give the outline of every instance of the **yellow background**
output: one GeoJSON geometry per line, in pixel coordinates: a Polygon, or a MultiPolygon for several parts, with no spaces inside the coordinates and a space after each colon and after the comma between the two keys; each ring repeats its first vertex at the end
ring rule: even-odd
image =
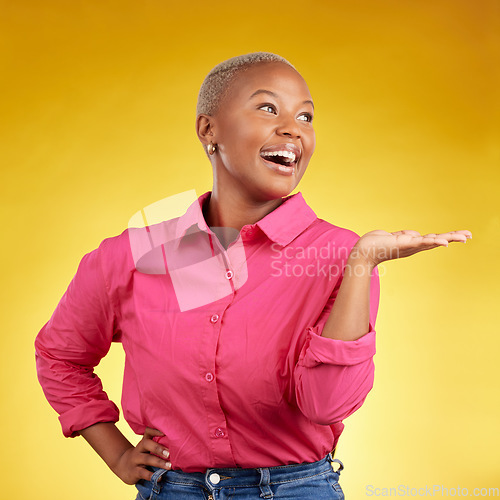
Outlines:
{"type": "MultiPolygon", "coordinates": [[[[500,144],[499,109],[500,4],[498,0],[386,0],[207,2],[60,0],[0,0],[0,104],[2,233],[1,394],[1,497],[21,499],[132,499],[136,490],[120,483],[82,439],[63,439],[55,412],[47,404],[36,379],[33,340],[66,289],[83,254],[126,227],[129,217],[146,205],[191,188],[200,194],[211,188],[211,168],[194,133],[196,94],[206,73],[222,59],[259,49],[286,56],[305,76],[316,104],[317,149],[299,189],[320,217],[362,233],[375,229],[414,229],[425,232],[467,228],[473,232],[473,240],[381,266],[382,298],[379,312],[375,386],[361,410],[348,419],[337,453],[347,466],[340,479],[349,500],[366,498],[366,486],[383,487],[441,485],[448,488],[500,487],[500,422],[498,292],[500,144]]],[[[121,346],[115,346],[98,370],[111,397],[119,404],[122,368],[121,346]]]]}

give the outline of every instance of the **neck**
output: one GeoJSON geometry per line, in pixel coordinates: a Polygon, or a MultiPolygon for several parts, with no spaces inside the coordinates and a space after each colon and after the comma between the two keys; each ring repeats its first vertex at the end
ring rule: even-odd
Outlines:
{"type": "Polygon", "coordinates": [[[239,196],[239,193],[233,190],[219,190],[214,182],[214,185],[207,208],[204,214],[207,224],[211,227],[226,227],[235,229],[239,232],[243,226],[256,223],[283,203],[282,198],[260,202],[239,196]]]}

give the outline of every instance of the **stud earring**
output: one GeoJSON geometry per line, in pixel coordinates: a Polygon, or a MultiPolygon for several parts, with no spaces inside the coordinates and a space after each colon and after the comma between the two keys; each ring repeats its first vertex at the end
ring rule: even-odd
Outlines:
{"type": "Polygon", "coordinates": [[[207,148],[209,155],[213,155],[215,153],[217,146],[210,142],[207,148]]]}

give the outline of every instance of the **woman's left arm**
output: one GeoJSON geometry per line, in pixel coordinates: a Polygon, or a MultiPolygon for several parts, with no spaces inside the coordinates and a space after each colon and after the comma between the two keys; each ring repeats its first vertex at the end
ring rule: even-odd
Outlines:
{"type": "Polygon", "coordinates": [[[336,298],[319,337],[313,333],[305,347],[295,371],[296,393],[298,404],[302,412],[312,420],[318,423],[328,425],[341,421],[359,408],[373,385],[375,342],[374,326],[376,311],[371,303],[378,298],[378,277],[375,267],[383,261],[410,256],[418,252],[442,246],[448,246],[449,242],[458,241],[465,242],[472,234],[468,231],[456,231],[447,233],[422,235],[415,231],[400,231],[393,233],[382,231],[372,231],[361,237],[351,250],[344,272],[343,279],[336,298]]]}
{"type": "Polygon", "coordinates": [[[369,332],[370,300],[370,282],[374,268],[379,264],[385,261],[409,256],[424,250],[428,250],[440,246],[447,246],[451,242],[464,242],[471,237],[470,231],[455,231],[446,233],[422,235],[415,231],[400,231],[393,233],[378,230],[369,232],[360,238],[351,251],[345,270],[342,284],[321,336],[347,341],[356,340],[369,332]]]}

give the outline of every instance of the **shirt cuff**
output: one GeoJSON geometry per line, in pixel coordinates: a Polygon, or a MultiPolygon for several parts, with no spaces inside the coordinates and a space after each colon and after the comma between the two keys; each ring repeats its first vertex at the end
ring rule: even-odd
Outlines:
{"type": "Polygon", "coordinates": [[[69,437],[75,437],[79,435],[79,431],[97,423],[104,422],[111,422],[116,423],[119,419],[119,410],[115,404],[109,400],[95,400],[76,407],[66,412],[59,416],[60,423],[61,423],[64,436],[69,437]]]}
{"type": "Polygon", "coordinates": [[[321,364],[348,366],[359,364],[373,357],[376,351],[375,346],[375,332],[370,326],[370,331],[358,339],[353,341],[345,341],[321,336],[322,326],[316,326],[307,328],[307,338],[298,363],[307,368],[311,368],[321,364]]]}

